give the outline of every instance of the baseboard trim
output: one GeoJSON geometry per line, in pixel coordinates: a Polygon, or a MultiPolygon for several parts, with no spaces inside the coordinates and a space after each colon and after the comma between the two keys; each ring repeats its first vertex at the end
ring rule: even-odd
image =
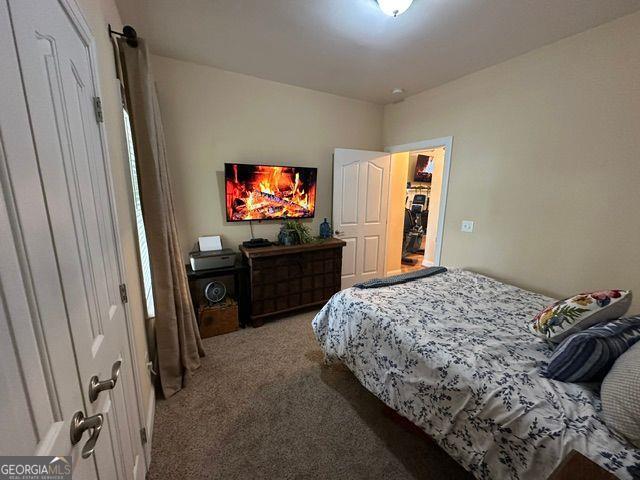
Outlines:
{"type": "Polygon", "coordinates": [[[156,402],[155,391],[152,390],[150,394],[147,408],[145,426],[147,434],[147,442],[144,447],[144,451],[145,455],[147,470],[148,471],[151,460],[151,449],[153,436],[153,432],[155,412],[155,404],[156,402]]]}

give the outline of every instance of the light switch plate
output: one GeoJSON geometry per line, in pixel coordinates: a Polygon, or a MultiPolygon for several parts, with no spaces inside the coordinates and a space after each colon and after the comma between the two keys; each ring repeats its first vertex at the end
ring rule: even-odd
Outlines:
{"type": "Polygon", "coordinates": [[[461,225],[461,231],[467,233],[472,233],[474,229],[474,221],[464,220],[461,225]]]}

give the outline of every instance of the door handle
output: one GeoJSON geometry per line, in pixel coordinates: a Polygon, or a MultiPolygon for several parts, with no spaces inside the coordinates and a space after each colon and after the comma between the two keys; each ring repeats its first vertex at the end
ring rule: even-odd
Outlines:
{"type": "Polygon", "coordinates": [[[335,235],[341,235],[343,232],[337,230],[333,233],[335,233],[335,235]]]}
{"type": "Polygon", "coordinates": [[[86,418],[81,411],[77,411],[72,418],[70,429],[70,437],[72,445],[77,444],[81,439],[85,431],[92,430],[91,435],[89,439],[82,449],[82,458],[89,458],[94,452],[96,444],[102,428],[104,419],[103,414],[97,414],[86,418]]]}
{"type": "Polygon", "coordinates": [[[94,376],[90,379],[89,386],[89,400],[93,403],[97,399],[100,392],[105,390],[109,390],[114,388],[116,384],[119,377],[121,365],[122,363],[120,359],[113,364],[112,369],[112,374],[111,378],[103,381],[100,381],[98,376],[94,376]]]}

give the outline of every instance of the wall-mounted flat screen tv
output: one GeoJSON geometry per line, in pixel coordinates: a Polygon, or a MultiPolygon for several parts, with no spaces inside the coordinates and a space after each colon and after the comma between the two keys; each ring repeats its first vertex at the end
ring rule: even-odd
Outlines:
{"type": "Polygon", "coordinates": [[[414,177],[414,181],[423,182],[431,182],[434,168],[434,157],[426,155],[420,154],[417,157],[417,159],[414,177]]]}
{"type": "Polygon", "coordinates": [[[239,164],[227,164],[225,166],[225,192],[227,221],[233,222],[237,221],[281,219],[311,218],[315,215],[317,168],[239,164]]]}

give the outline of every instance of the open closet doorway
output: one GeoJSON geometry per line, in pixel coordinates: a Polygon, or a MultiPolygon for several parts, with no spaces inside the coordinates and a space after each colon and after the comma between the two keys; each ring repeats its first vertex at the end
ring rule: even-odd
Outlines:
{"type": "Polygon", "coordinates": [[[386,275],[393,275],[432,266],[439,265],[442,248],[443,230],[449,172],[452,137],[426,141],[392,147],[387,150],[391,153],[391,167],[388,212],[386,260],[386,275]]]}

